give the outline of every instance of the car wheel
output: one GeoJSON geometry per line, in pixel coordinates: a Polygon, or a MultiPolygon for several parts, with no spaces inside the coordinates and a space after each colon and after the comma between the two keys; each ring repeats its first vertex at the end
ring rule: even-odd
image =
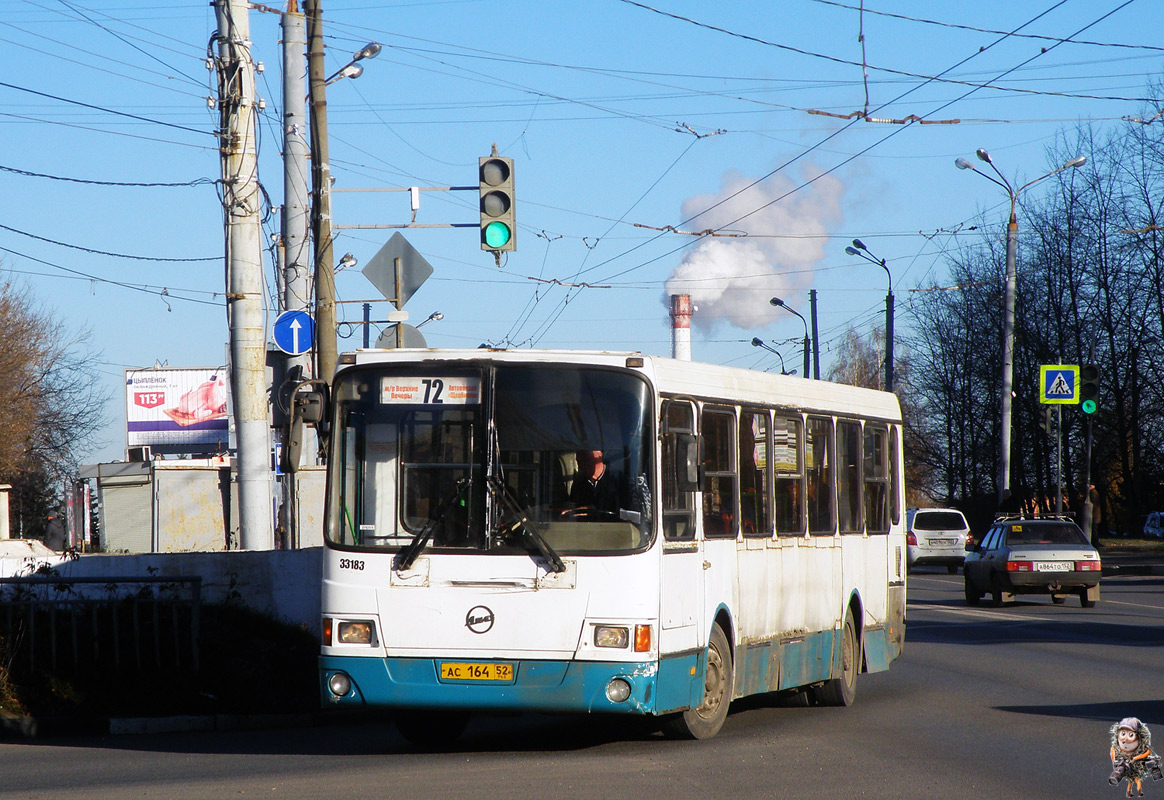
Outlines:
{"type": "Polygon", "coordinates": [[[966,604],[973,606],[977,606],[982,596],[982,592],[978,591],[973,585],[969,577],[965,575],[964,580],[965,594],[966,604]]]}
{"type": "Polygon", "coordinates": [[[1086,608],[1094,608],[1099,598],[1099,587],[1095,586],[1090,589],[1086,587],[1080,589],[1079,592],[1081,607],[1086,608]]]}
{"type": "Polygon", "coordinates": [[[1001,607],[1004,602],[1004,592],[996,588],[992,593],[993,606],[997,607],[1001,607]]]}

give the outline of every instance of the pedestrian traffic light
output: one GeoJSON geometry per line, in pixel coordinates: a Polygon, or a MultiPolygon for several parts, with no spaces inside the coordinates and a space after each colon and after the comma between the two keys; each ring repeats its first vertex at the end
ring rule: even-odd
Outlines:
{"type": "Polygon", "coordinates": [[[1080,406],[1083,413],[1093,414],[1097,411],[1099,390],[1099,367],[1094,364],[1086,364],[1081,366],[1079,376],[1080,384],[1079,388],[1080,406]]]}
{"type": "Polygon", "coordinates": [[[495,144],[492,155],[479,159],[481,249],[497,252],[502,251],[515,251],[516,244],[514,180],[512,159],[498,156],[495,144]]]}

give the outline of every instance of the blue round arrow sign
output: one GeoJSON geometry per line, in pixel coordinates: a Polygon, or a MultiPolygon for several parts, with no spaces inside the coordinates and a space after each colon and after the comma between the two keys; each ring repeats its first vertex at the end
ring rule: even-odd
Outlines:
{"type": "Polygon", "coordinates": [[[300,310],[285,311],[277,317],[273,325],[273,336],[275,344],[280,350],[289,355],[300,355],[312,350],[314,339],[314,321],[308,312],[300,310]]]}

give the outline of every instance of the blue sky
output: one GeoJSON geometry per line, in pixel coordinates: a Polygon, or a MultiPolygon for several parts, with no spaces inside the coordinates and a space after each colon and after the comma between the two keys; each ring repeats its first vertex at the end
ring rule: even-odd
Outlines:
{"type": "MultiPolygon", "coordinates": [[[[1105,128],[1155,113],[1143,100],[1164,70],[1164,17],[1153,0],[1045,0],[1035,3],[864,0],[805,0],[774,3],[599,0],[587,3],[535,2],[323,0],[328,68],[337,71],[368,41],[384,45],[359,78],[328,87],[331,164],[336,189],[476,185],[477,159],[496,147],[515,161],[519,247],[497,267],[472,228],[403,230],[436,271],[406,305],[414,323],[439,310],[445,317],[422,328],[430,346],[626,349],[669,355],[667,287],[689,289],[697,306],[691,346],[694,359],[768,370],[778,358],[749,344],[758,335],[780,350],[789,368],[800,365],[801,320],[767,302],[774,294],[808,317],[808,290],[817,290],[823,372],[848,327],[866,333],[883,322],[886,272],[843,252],[854,237],[887,263],[894,280],[899,340],[909,332],[913,290],[943,285],[946,255],[984,235],[1002,238],[1007,202],[1001,189],[953,165],[983,146],[1011,181],[1021,184],[1051,169],[1046,152],[1083,120],[1105,128]],[[880,124],[845,116],[866,109],[880,124]],[[981,212],[994,225],[970,231],[981,212]],[[942,124],[899,124],[911,115],[942,124]],[[719,232],[702,238],[670,230],[719,232]]],[[[111,396],[104,442],[87,461],[124,457],[123,369],[153,366],[215,366],[226,362],[222,214],[214,181],[219,175],[206,48],[217,22],[209,4],[179,0],[8,0],[0,25],[1,59],[0,268],[70,327],[91,329],[111,396]]],[[[260,179],[274,207],[282,204],[280,16],[256,9],[250,15],[253,54],[263,63],[260,179]]],[[[336,225],[404,224],[410,218],[406,193],[342,193],[332,196],[336,225]]],[[[393,231],[343,229],[335,248],[361,262],[336,276],[339,300],[362,301],[380,297],[360,271],[393,231]]],[[[475,192],[423,192],[419,224],[476,222],[475,192]]],[[[362,343],[359,325],[341,324],[341,351],[362,343]]],[[[359,323],[360,303],[342,304],[340,318],[359,323]]],[[[264,237],[279,230],[277,213],[265,224],[264,237]]]]}

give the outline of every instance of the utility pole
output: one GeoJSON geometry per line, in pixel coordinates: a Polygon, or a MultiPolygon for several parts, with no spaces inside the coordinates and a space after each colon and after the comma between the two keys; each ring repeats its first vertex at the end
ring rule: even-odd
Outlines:
{"type": "Polygon", "coordinates": [[[316,377],[330,383],[334,375],[337,359],[334,264],[331,217],[330,182],[326,104],[326,81],[320,0],[305,0],[307,20],[309,93],[310,101],[310,138],[312,162],[312,230],[314,238],[316,309],[316,377]]]}
{"type": "Polygon", "coordinates": [[[224,213],[226,226],[227,308],[230,340],[231,382],[235,422],[240,545],[243,550],[272,549],[273,541],[270,514],[270,476],[265,365],[266,355],[263,322],[263,284],[260,209],[262,200],[257,175],[254,70],[250,54],[249,3],[244,0],[215,0],[219,53],[217,64],[220,149],[221,153],[224,213]]]}
{"type": "MultiPolygon", "coordinates": [[[[813,379],[820,380],[819,338],[818,331],[817,300],[817,289],[811,289],[809,293],[810,299],[810,312],[812,332],[813,362],[813,379]]],[[[805,377],[807,377],[808,367],[806,362],[805,369],[805,377]]]]}
{"type": "MultiPolygon", "coordinates": [[[[289,0],[282,18],[284,77],[283,89],[284,203],[282,221],[282,236],[285,255],[282,310],[309,310],[312,299],[313,286],[309,245],[308,145],[306,111],[306,39],[304,15],[299,11],[298,0],[289,0]]],[[[299,366],[302,380],[313,376],[310,355],[287,356],[286,362],[288,374],[299,366]]]]}

